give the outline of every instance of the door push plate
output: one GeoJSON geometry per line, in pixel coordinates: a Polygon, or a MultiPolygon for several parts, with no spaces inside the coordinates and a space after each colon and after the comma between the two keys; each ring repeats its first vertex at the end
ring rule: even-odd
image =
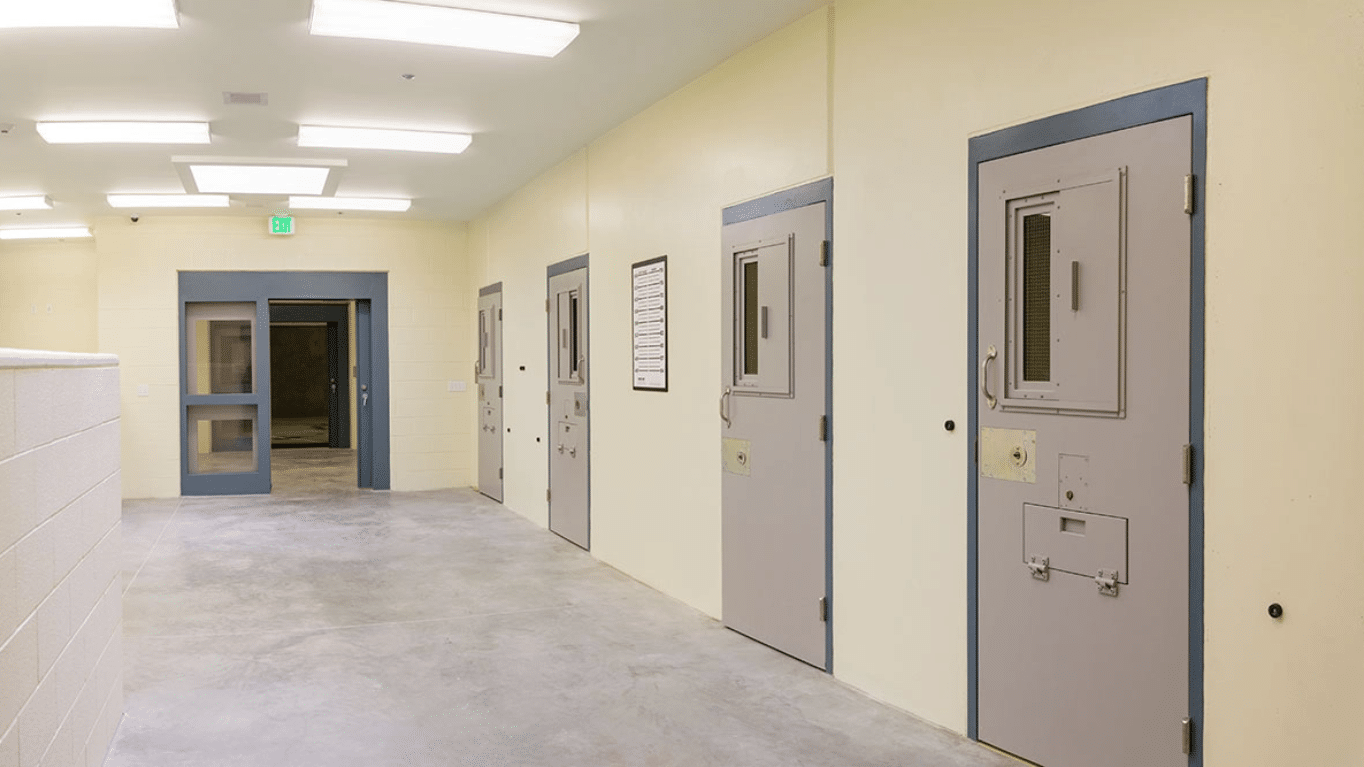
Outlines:
{"type": "Polygon", "coordinates": [[[723,468],[725,472],[742,476],[751,476],[751,442],[747,440],[731,439],[722,439],[723,447],[723,468]]]}
{"type": "Polygon", "coordinates": [[[1100,569],[1094,579],[1098,587],[1098,590],[1101,595],[1117,597],[1119,592],[1119,584],[1118,582],[1119,574],[1117,570],[1110,570],[1100,569]]]}
{"type": "Polygon", "coordinates": [[[1030,556],[1026,564],[1030,570],[1033,578],[1043,581],[1048,581],[1050,573],[1049,558],[1045,557],[1039,557],[1034,555],[1030,556]]]}

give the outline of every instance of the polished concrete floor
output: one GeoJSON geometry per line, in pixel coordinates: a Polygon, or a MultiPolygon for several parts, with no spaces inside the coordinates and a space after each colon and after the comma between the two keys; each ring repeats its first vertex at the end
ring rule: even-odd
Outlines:
{"type": "Polygon", "coordinates": [[[849,766],[1002,767],[1018,763],[875,702],[816,670],[724,629],[716,622],[594,560],[590,555],[469,490],[409,493],[363,492],[354,489],[354,452],[301,449],[275,452],[272,496],[126,502],[124,519],[125,579],[126,714],[106,763],[110,767],[515,765],[677,767],[849,766]]]}

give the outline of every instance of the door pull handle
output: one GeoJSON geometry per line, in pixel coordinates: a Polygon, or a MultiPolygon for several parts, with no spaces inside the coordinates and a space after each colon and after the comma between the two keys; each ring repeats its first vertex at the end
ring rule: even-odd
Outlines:
{"type": "Polygon", "coordinates": [[[362,401],[361,406],[362,408],[367,406],[368,394],[367,392],[362,392],[362,401]]]}
{"type": "Polygon", "coordinates": [[[731,389],[727,386],[720,398],[720,409],[719,407],[720,416],[728,428],[732,426],[732,421],[729,412],[729,402],[731,395],[731,389]]]}
{"type": "Polygon", "coordinates": [[[573,447],[569,449],[569,453],[570,457],[575,457],[576,455],[576,447],[573,447]]]}
{"type": "Polygon", "coordinates": [[[561,443],[557,445],[557,452],[561,454],[564,452],[564,445],[561,443]]]}
{"type": "Polygon", "coordinates": [[[988,372],[989,368],[989,363],[997,357],[997,351],[994,345],[990,345],[987,350],[987,354],[981,363],[981,391],[987,402],[989,408],[994,409],[997,403],[997,399],[989,390],[988,372]]]}

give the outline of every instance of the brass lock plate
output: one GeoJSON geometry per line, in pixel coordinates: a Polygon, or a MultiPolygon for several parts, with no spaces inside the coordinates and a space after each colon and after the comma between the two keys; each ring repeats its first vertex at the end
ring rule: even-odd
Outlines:
{"type": "Polygon", "coordinates": [[[1036,484],[1036,431],[982,428],[980,434],[980,471],[982,477],[1036,484]]]}
{"type": "Polygon", "coordinates": [[[725,472],[743,476],[751,476],[751,442],[747,440],[731,439],[722,439],[723,449],[723,468],[725,472]]]}

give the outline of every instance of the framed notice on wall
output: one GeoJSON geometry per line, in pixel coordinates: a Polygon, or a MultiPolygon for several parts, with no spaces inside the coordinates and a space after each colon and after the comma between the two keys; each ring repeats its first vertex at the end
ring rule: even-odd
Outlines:
{"type": "Polygon", "coordinates": [[[667,256],[661,257],[632,264],[633,388],[637,390],[664,391],[668,390],[667,360],[667,256]]]}

